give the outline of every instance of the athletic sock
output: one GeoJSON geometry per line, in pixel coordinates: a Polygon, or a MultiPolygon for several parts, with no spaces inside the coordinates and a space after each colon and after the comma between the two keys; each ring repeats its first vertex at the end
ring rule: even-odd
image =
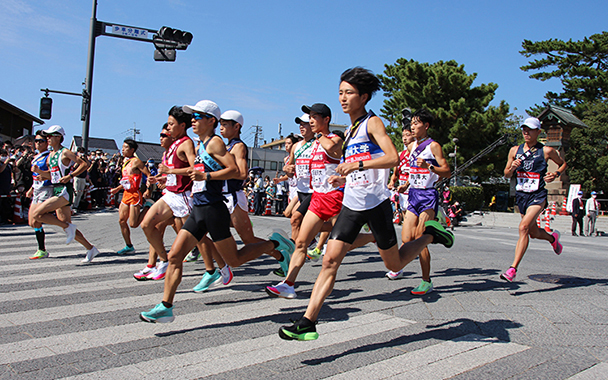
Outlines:
{"type": "Polygon", "coordinates": [[[133,248],[133,244],[126,244],[127,247],[132,248],[133,248]]]}
{"type": "Polygon", "coordinates": [[[38,244],[38,249],[42,251],[45,251],[45,233],[42,227],[41,228],[37,228],[33,229],[35,230],[36,239],[38,244]]]}
{"type": "Polygon", "coordinates": [[[285,280],[284,283],[292,287],[296,284],[295,283],[290,281],[285,280]]]}
{"type": "Polygon", "coordinates": [[[164,301],[162,301],[163,306],[167,308],[171,308],[172,306],[172,304],[164,301]]]}
{"type": "Polygon", "coordinates": [[[153,265],[148,264],[147,267],[150,268],[154,268],[156,265],[155,264],[153,265]]]}
{"type": "Polygon", "coordinates": [[[280,244],[278,241],[274,240],[269,240],[273,243],[275,250],[280,244]]]}
{"type": "Polygon", "coordinates": [[[280,262],[283,262],[285,259],[285,257],[282,252],[279,252],[281,256],[281,258],[277,260],[280,262]]]}
{"type": "Polygon", "coordinates": [[[299,323],[300,326],[305,327],[314,326],[315,324],[316,323],[303,316],[300,320],[299,323]]]}
{"type": "Polygon", "coordinates": [[[216,271],[215,267],[213,270],[207,270],[206,272],[210,275],[214,275],[216,271]]]}

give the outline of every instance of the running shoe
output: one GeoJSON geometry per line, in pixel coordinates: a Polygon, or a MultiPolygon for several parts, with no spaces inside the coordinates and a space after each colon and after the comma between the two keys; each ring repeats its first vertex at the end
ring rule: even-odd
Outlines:
{"type": "Polygon", "coordinates": [[[269,238],[271,240],[279,242],[279,246],[276,249],[282,252],[284,251],[287,252],[290,258],[295,250],[295,245],[288,236],[286,232],[280,229],[275,229],[269,238]]]}
{"type": "Polygon", "coordinates": [[[173,307],[167,308],[161,303],[157,305],[149,311],[140,313],[140,319],[143,321],[153,323],[168,323],[173,322],[175,318],[173,315],[173,307]]]}
{"type": "Polygon", "coordinates": [[[424,234],[433,235],[433,240],[432,244],[441,244],[448,248],[452,247],[454,240],[454,235],[450,232],[446,230],[439,222],[433,220],[425,222],[425,229],[424,234]]]}
{"type": "Polygon", "coordinates": [[[315,323],[312,322],[303,316],[301,319],[290,326],[284,326],[279,329],[279,335],[282,339],[287,340],[309,341],[318,339],[319,334],[316,331],[315,323]]]}
{"type": "Polygon", "coordinates": [[[168,261],[164,262],[160,261],[152,272],[147,275],[146,278],[148,280],[160,280],[164,279],[168,265],[168,261]]]}
{"type": "Polygon", "coordinates": [[[49,255],[47,251],[39,250],[37,250],[35,254],[32,256],[28,258],[31,260],[47,258],[49,255]]]}
{"type": "Polygon", "coordinates": [[[286,277],[286,275],[283,270],[282,268],[278,268],[278,269],[273,270],[273,274],[274,274],[280,277],[286,277]]]}
{"type": "Polygon", "coordinates": [[[390,271],[385,274],[385,277],[387,277],[389,281],[390,280],[395,280],[399,279],[403,277],[403,271],[401,270],[397,272],[390,271]]]}
{"type": "Polygon", "coordinates": [[[367,223],[365,224],[364,224],[363,228],[366,233],[367,233],[371,230],[370,229],[367,223]]]}
{"type": "Polygon", "coordinates": [[[316,247],[312,250],[308,250],[307,253],[307,258],[314,262],[318,261],[322,254],[321,250],[320,250],[316,247]]]}
{"type": "Polygon", "coordinates": [[[85,258],[80,261],[83,263],[88,263],[92,262],[95,257],[100,253],[98,249],[94,246],[92,246],[94,247],[87,251],[86,256],[85,258]]]}
{"type": "Polygon", "coordinates": [[[204,273],[203,277],[199,283],[193,289],[193,291],[199,293],[207,291],[208,289],[219,285],[222,281],[222,277],[220,271],[216,270],[212,276],[207,272],[204,273]]]}
{"type": "Polygon", "coordinates": [[[411,294],[416,295],[424,295],[430,293],[433,289],[432,281],[426,282],[428,281],[421,280],[421,282],[419,286],[411,290],[411,294]]]}
{"type": "Polygon", "coordinates": [[[118,251],[117,252],[118,255],[125,255],[130,253],[134,253],[135,252],[135,248],[133,246],[129,247],[130,246],[125,246],[124,248],[118,251]]]}
{"type": "Polygon", "coordinates": [[[144,205],[143,204],[143,208],[148,208],[153,207],[151,206],[155,203],[154,200],[150,199],[146,199],[146,201],[144,205]]]}
{"type": "Polygon", "coordinates": [[[551,244],[556,254],[559,255],[562,253],[563,247],[559,241],[559,240],[561,236],[559,231],[557,230],[553,230],[555,231],[551,234],[554,238],[554,242],[552,243],[551,244]]]}
{"type": "Polygon", "coordinates": [[[308,247],[308,249],[312,249],[311,250],[315,248],[317,244],[317,239],[315,238],[317,237],[313,238],[308,247]]]}
{"type": "Polygon", "coordinates": [[[67,227],[63,230],[65,231],[67,236],[66,240],[66,244],[70,244],[74,239],[76,234],[77,229],[76,225],[72,224],[73,223],[68,223],[68,227],[67,227]]]}
{"type": "Polygon", "coordinates": [[[506,271],[506,272],[500,275],[500,278],[506,281],[511,282],[515,280],[517,271],[515,268],[511,267],[506,271]]]}
{"type": "Polygon", "coordinates": [[[200,253],[197,247],[194,248],[194,249],[190,251],[186,257],[184,258],[183,262],[194,262],[198,260],[200,256],[200,253]]]}
{"type": "Polygon", "coordinates": [[[147,280],[147,275],[148,275],[155,270],[155,267],[149,267],[147,266],[138,272],[134,274],[134,278],[139,281],[143,281],[147,280]]]}
{"type": "Polygon", "coordinates": [[[220,269],[220,274],[222,278],[222,281],[223,285],[227,285],[231,282],[233,278],[233,274],[230,266],[226,264],[224,268],[220,269]]]}
{"type": "Polygon", "coordinates": [[[267,286],[266,289],[267,294],[272,297],[278,297],[282,298],[291,299],[296,298],[296,294],[293,286],[288,286],[285,282],[281,282],[274,286],[267,286]]]}

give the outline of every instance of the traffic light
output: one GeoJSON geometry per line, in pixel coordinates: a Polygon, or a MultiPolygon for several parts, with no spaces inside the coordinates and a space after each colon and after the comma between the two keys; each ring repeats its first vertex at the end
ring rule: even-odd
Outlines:
{"type": "Polygon", "coordinates": [[[193,38],[192,33],[175,29],[168,27],[164,26],[159,29],[157,34],[160,38],[164,40],[177,42],[179,46],[176,46],[176,49],[181,50],[185,50],[191,42],[193,38]]]}
{"type": "Polygon", "coordinates": [[[176,60],[176,53],[175,49],[156,49],[154,52],[154,60],[157,61],[167,61],[172,62],[176,60]]]}
{"type": "Polygon", "coordinates": [[[46,97],[42,97],[40,103],[40,107],[39,118],[47,120],[51,119],[52,111],[52,98],[46,97]]]}

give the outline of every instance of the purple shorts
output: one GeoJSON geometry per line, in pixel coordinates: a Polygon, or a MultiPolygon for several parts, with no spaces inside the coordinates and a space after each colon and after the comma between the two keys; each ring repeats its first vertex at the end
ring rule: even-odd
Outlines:
{"type": "Polygon", "coordinates": [[[409,204],[407,210],[415,214],[416,216],[420,216],[420,214],[426,210],[432,209],[437,216],[438,206],[438,194],[437,190],[433,188],[429,189],[422,189],[410,188],[408,198],[409,204]]]}

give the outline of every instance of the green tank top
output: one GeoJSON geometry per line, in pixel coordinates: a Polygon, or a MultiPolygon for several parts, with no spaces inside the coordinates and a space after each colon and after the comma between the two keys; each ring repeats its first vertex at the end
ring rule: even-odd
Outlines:
{"type": "MultiPolygon", "coordinates": [[[[49,161],[49,168],[51,175],[51,184],[60,184],[60,179],[65,176],[69,174],[70,170],[71,164],[67,166],[62,163],[61,157],[63,152],[66,148],[62,147],[59,151],[55,153],[51,153],[49,161]]],[[[70,179],[70,183],[73,181],[70,179]]]]}

